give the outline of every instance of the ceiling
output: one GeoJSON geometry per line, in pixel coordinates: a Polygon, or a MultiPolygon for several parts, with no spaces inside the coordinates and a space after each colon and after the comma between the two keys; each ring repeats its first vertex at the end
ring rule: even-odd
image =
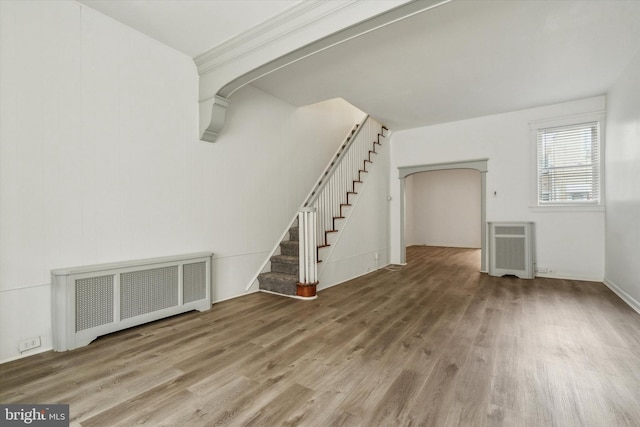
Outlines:
{"type": "Polygon", "coordinates": [[[241,33],[250,29],[300,2],[300,0],[117,0],[78,0],[78,1],[139,31],[191,57],[202,53],[241,33]]]}
{"type": "MultiPolygon", "coordinates": [[[[286,101],[299,106],[337,97],[342,97],[395,130],[417,127],[528,108],[604,94],[640,49],[640,0],[550,0],[455,0],[442,6],[413,16],[311,56],[254,81],[253,85],[286,101]]],[[[152,1],[143,0],[124,2],[81,0],[87,4],[191,56],[200,53],[294,5],[295,1],[152,1]],[[200,21],[185,21],[195,11],[200,17],[200,21]],[[214,25],[200,24],[212,16],[214,25]]]]}

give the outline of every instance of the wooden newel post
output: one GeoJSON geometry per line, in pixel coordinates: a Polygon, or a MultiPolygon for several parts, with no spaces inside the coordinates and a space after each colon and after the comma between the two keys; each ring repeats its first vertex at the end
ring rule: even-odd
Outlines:
{"type": "Polygon", "coordinates": [[[316,231],[316,207],[304,207],[299,210],[298,215],[299,237],[299,279],[297,285],[297,296],[304,297],[316,297],[316,287],[318,283],[317,276],[317,254],[316,231]]]}

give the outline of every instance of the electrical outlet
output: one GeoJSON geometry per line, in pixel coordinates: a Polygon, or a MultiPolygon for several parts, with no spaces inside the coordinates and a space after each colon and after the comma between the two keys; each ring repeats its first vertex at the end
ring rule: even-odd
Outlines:
{"type": "Polygon", "coordinates": [[[548,273],[551,271],[546,267],[537,267],[536,270],[539,273],[548,273]]]}
{"type": "Polygon", "coordinates": [[[36,337],[30,338],[23,340],[19,342],[19,352],[21,353],[41,346],[41,340],[40,335],[36,337]]]}

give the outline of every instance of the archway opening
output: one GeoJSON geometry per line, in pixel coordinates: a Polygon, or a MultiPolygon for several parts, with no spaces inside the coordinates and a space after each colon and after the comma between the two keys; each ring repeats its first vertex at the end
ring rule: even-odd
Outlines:
{"type": "Polygon", "coordinates": [[[406,204],[407,200],[406,193],[407,177],[423,172],[463,169],[471,169],[480,172],[480,223],[481,271],[488,272],[487,259],[486,215],[486,181],[487,165],[488,159],[475,160],[458,162],[432,164],[415,166],[399,167],[399,177],[401,181],[401,191],[400,238],[401,262],[406,263],[406,241],[405,237],[406,229],[406,215],[407,209],[406,204]]]}

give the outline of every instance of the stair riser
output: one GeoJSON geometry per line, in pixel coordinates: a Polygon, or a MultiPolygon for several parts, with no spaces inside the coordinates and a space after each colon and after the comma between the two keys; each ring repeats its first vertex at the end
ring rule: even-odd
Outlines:
{"type": "Polygon", "coordinates": [[[289,232],[289,240],[294,241],[299,241],[299,229],[296,227],[292,227],[289,232]]]}
{"type": "Polygon", "coordinates": [[[298,242],[296,241],[283,241],[280,245],[282,255],[294,256],[298,256],[299,254],[299,249],[298,242]]]}
{"type": "Polygon", "coordinates": [[[298,277],[299,268],[298,264],[287,263],[277,262],[271,261],[271,271],[280,273],[289,274],[298,277]]]}
{"type": "Polygon", "coordinates": [[[297,289],[297,280],[277,280],[272,278],[264,277],[259,277],[259,287],[261,290],[265,290],[282,294],[287,295],[296,295],[297,289]]]}

